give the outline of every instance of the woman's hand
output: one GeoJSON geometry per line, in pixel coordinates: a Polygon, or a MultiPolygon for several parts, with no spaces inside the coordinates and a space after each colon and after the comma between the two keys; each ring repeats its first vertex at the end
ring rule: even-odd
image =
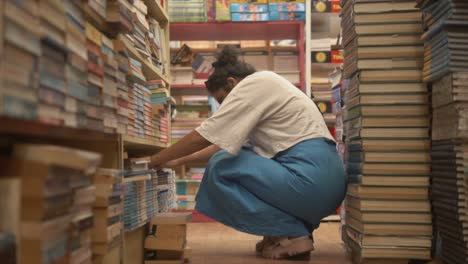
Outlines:
{"type": "Polygon", "coordinates": [[[175,168],[180,166],[184,164],[179,160],[181,159],[175,159],[177,160],[172,160],[166,163],[165,166],[166,167],[171,168],[175,168]]]}

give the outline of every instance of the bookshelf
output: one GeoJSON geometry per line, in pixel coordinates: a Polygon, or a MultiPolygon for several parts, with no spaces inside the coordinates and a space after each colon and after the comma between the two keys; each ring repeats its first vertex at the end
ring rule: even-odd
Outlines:
{"type": "Polygon", "coordinates": [[[130,56],[142,62],[143,64],[143,68],[142,68],[144,76],[151,80],[157,79],[161,79],[165,81],[166,83],[170,83],[167,76],[162,74],[163,73],[147,60],[143,58],[137,50],[130,44],[128,40],[122,37],[118,38],[121,40],[125,47],[125,49],[129,52],[130,56]]]}
{"type": "MultiPolygon", "coordinates": [[[[289,51],[293,50],[298,52],[298,62],[300,74],[300,85],[296,85],[303,91],[305,88],[305,62],[304,21],[270,21],[268,22],[215,22],[193,23],[170,23],[170,29],[171,35],[169,40],[174,41],[226,41],[233,40],[237,41],[248,40],[282,40],[289,39],[298,41],[296,47],[290,48],[281,48],[271,47],[247,49],[249,51],[258,51],[263,50],[274,51],[289,51]]],[[[207,49],[208,52],[217,50],[215,49],[207,49]]]]}
{"type": "Polygon", "coordinates": [[[144,0],[144,2],[148,8],[148,12],[150,16],[151,16],[160,22],[167,23],[169,22],[169,17],[167,12],[165,8],[160,4],[159,0],[144,0]]]}
{"type": "MultiPolygon", "coordinates": [[[[93,130],[81,125],[64,125],[65,106],[56,114],[62,122],[54,122],[36,117],[28,119],[21,119],[18,115],[14,116],[10,113],[16,111],[21,112],[21,105],[14,105],[9,113],[5,109],[6,94],[11,87],[4,84],[6,59],[2,58],[1,64],[2,74],[0,78],[0,152],[8,157],[15,145],[19,143],[46,144],[54,145],[95,152],[103,156],[99,167],[120,170],[124,169],[124,159],[150,155],[167,147],[169,143],[163,143],[156,139],[151,139],[118,133],[116,129],[111,131],[102,129],[93,130]]],[[[168,74],[164,74],[153,62],[144,58],[131,42],[124,38],[120,26],[114,26],[107,18],[103,17],[91,7],[90,2],[99,5],[99,1],[93,0],[85,1],[55,1],[52,8],[62,5],[79,3],[74,11],[82,15],[73,14],[83,19],[76,23],[85,28],[86,23],[97,29],[99,36],[103,36],[101,41],[111,45],[105,47],[107,52],[112,49],[114,57],[103,51],[104,45],[97,44],[98,62],[103,68],[111,65],[116,72],[120,70],[118,62],[110,60],[117,57],[117,48],[114,49],[115,40],[122,40],[125,52],[130,57],[142,63],[142,73],[147,81],[162,80],[170,93],[170,82],[168,74]]],[[[124,233],[122,228],[121,242],[105,254],[93,259],[93,263],[112,264],[131,264],[144,262],[144,249],[145,225],[124,233]]],[[[165,72],[169,73],[169,18],[166,9],[161,5],[159,0],[142,0],[148,10],[147,16],[156,20],[161,28],[161,49],[166,51],[161,60],[164,64],[165,72]]],[[[90,51],[86,41],[97,42],[89,37],[84,30],[70,33],[56,25],[48,25],[56,28],[56,33],[62,37],[64,43],[54,43],[56,49],[65,54],[64,58],[79,49],[86,55],[90,51]],[[65,45],[69,33],[85,44],[69,50],[61,47],[65,45]]],[[[35,9],[40,2],[34,1],[14,3],[17,7],[17,12],[23,12],[34,17],[34,22],[40,22],[45,17],[41,13],[42,9],[35,9]],[[32,6],[35,12],[29,13],[28,8],[23,8],[23,4],[32,6]]],[[[0,1],[0,52],[3,56],[3,48],[5,43],[16,48],[20,44],[9,42],[6,37],[4,20],[7,16],[4,7],[13,5],[7,1],[0,1]]],[[[44,84],[39,85],[38,83],[29,84],[31,101],[37,104],[42,103],[39,91],[44,84]]],[[[108,84],[104,84],[104,80],[99,94],[94,96],[98,102],[92,106],[99,111],[103,111],[106,106],[104,102],[104,90],[108,89],[108,84]]],[[[81,104],[80,109],[92,104],[82,99],[78,99],[69,94],[69,83],[62,91],[62,98],[72,97],[81,104]]],[[[87,75],[91,71],[88,64],[91,59],[87,61],[83,59],[84,65],[79,71],[86,73],[85,78],[79,80],[84,83],[85,91],[88,91],[87,75]]],[[[53,10],[63,21],[67,23],[68,6],[53,10]]],[[[139,181],[150,180],[151,176],[124,179],[124,183],[139,181]]],[[[45,54],[38,52],[34,55],[35,64],[40,64],[45,54]]],[[[39,67],[31,68],[35,78],[40,79],[39,67]]],[[[43,35],[35,34],[39,45],[44,45],[43,35]]],[[[115,111],[117,111],[117,91],[112,91],[115,102],[115,111]]],[[[63,66],[68,69],[71,63],[65,59],[63,66]]],[[[168,141],[170,141],[170,118],[168,124],[168,141]]],[[[8,21],[18,26],[23,26],[17,21],[8,21]]],[[[79,113],[82,117],[89,113],[85,111],[79,113]]],[[[64,73],[63,79],[69,81],[68,76],[64,73]]],[[[104,76],[108,72],[103,72],[100,76],[104,76]]],[[[18,61],[20,67],[24,62],[18,61]]],[[[129,77],[124,74],[122,79],[129,77]]],[[[95,33],[93,37],[100,38],[95,33]]],[[[21,244],[16,245],[21,249],[21,244]]]]}

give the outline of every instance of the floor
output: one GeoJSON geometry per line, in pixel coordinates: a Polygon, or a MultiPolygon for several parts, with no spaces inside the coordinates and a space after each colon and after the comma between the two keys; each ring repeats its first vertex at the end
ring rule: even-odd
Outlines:
{"type": "Polygon", "coordinates": [[[254,251],[255,245],[260,237],[250,235],[238,232],[230,228],[218,223],[193,223],[189,225],[188,236],[188,242],[192,250],[191,264],[216,264],[220,263],[227,264],[271,264],[269,263],[280,264],[288,263],[303,264],[307,263],[314,264],[352,264],[346,255],[341,242],[338,223],[322,223],[320,227],[314,234],[315,244],[316,250],[312,253],[310,261],[289,261],[285,260],[279,261],[269,260],[257,257],[254,251]]]}

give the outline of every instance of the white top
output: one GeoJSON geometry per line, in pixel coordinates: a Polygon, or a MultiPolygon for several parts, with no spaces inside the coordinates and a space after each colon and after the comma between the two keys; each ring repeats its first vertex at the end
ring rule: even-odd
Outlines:
{"type": "Polygon", "coordinates": [[[247,77],[237,84],[224,100],[220,108],[209,118],[204,121],[196,130],[204,138],[235,156],[247,141],[257,154],[269,158],[274,157],[277,153],[287,149],[304,140],[323,137],[334,140],[327,127],[322,115],[313,101],[286,79],[272,72],[262,70],[247,77]]]}

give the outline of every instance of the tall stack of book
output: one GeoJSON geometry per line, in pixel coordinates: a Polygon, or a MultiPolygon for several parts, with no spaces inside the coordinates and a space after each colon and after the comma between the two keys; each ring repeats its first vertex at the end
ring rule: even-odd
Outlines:
{"type": "Polygon", "coordinates": [[[102,33],[89,23],[87,21],[85,29],[87,39],[88,61],[88,100],[86,106],[86,112],[87,118],[86,120],[87,128],[103,131],[104,129],[103,118],[103,114],[101,110],[101,104],[102,92],[104,88],[104,63],[101,50],[102,42],[102,33]]]}
{"type": "Polygon", "coordinates": [[[37,108],[38,102],[36,88],[38,85],[37,77],[39,56],[41,55],[40,30],[37,26],[39,23],[39,7],[37,2],[33,1],[24,2],[10,1],[5,1],[3,10],[0,14],[3,24],[3,48],[1,64],[3,73],[0,88],[0,115],[4,115],[17,118],[33,120],[37,120],[37,108]]]}
{"type": "Polygon", "coordinates": [[[414,259],[431,259],[432,228],[431,207],[429,200],[429,190],[430,174],[428,99],[426,86],[422,83],[423,47],[420,38],[422,34],[421,13],[415,6],[415,1],[356,1],[342,1],[343,11],[342,16],[343,44],[345,52],[344,77],[349,80],[345,113],[346,149],[346,168],[351,183],[345,203],[346,207],[346,244],[352,251],[355,261],[361,263],[368,260],[383,259],[403,260],[414,259]]]}
{"type": "Polygon", "coordinates": [[[65,1],[66,8],[67,24],[66,37],[66,45],[68,49],[67,64],[65,69],[68,89],[68,94],[65,100],[65,112],[63,113],[65,117],[65,125],[73,127],[86,127],[86,108],[84,105],[88,99],[87,66],[88,55],[87,50],[85,30],[85,19],[82,10],[72,1],[65,1]]]}
{"type": "Polygon", "coordinates": [[[206,0],[169,0],[168,3],[169,13],[169,17],[171,22],[207,22],[207,9],[206,0]]]}
{"type": "Polygon", "coordinates": [[[424,80],[432,84],[432,107],[433,111],[432,136],[432,178],[431,195],[435,217],[435,225],[440,241],[444,263],[468,263],[468,236],[466,230],[468,222],[468,207],[466,203],[466,196],[468,190],[466,169],[468,165],[468,130],[466,126],[468,119],[467,95],[468,87],[468,15],[466,11],[468,5],[467,1],[451,0],[434,1],[430,0],[418,0],[418,6],[423,10],[423,25],[427,31],[423,36],[425,48],[424,80]]]}
{"type": "Polygon", "coordinates": [[[52,2],[45,0],[39,1],[40,18],[41,44],[41,56],[39,60],[39,89],[38,93],[39,97],[38,117],[41,122],[57,125],[64,125],[64,117],[61,112],[65,109],[65,96],[67,92],[65,73],[65,69],[67,54],[67,50],[65,44],[66,21],[64,4],[60,1],[52,2]]]}
{"type": "Polygon", "coordinates": [[[102,44],[101,49],[104,65],[103,87],[102,94],[102,106],[104,125],[104,131],[110,133],[116,133],[118,127],[117,110],[117,103],[118,93],[117,82],[118,64],[115,53],[113,41],[106,37],[107,36],[102,35],[102,44]]]}
{"type": "Polygon", "coordinates": [[[19,263],[77,263],[89,263],[91,259],[90,251],[91,243],[89,231],[93,224],[92,218],[89,214],[89,204],[94,198],[92,191],[88,184],[91,176],[96,170],[100,162],[100,155],[94,153],[61,147],[45,145],[15,145],[13,154],[14,159],[10,160],[4,168],[10,171],[9,175],[19,175],[21,180],[20,244],[19,263]]]}
{"type": "MultiPolygon", "coordinates": [[[[123,49],[116,48],[118,65],[117,78],[118,97],[117,100],[117,118],[118,122],[117,127],[117,132],[121,134],[127,134],[127,129],[129,122],[129,117],[130,113],[129,106],[129,90],[127,82],[127,76],[129,73],[130,69],[128,56],[125,50],[123,49]]],[[[113,43],[117,44],[114,46],[119,46],[119,40],[117,40],[113,43]]]]}
{"type": "Polygon", "coordinates": [[[122,241],[121,233],[123,228],[122,218],[123,212],[123,197],[122,172],[119,170],[99,168],[93,180],[96,191],[96,200],[93,206],[94,222],[93,237],[92,241],[93,257],[96,262],[102,262],[100,260],[110,251],[115,248],[120,246],[122,241]]]}

